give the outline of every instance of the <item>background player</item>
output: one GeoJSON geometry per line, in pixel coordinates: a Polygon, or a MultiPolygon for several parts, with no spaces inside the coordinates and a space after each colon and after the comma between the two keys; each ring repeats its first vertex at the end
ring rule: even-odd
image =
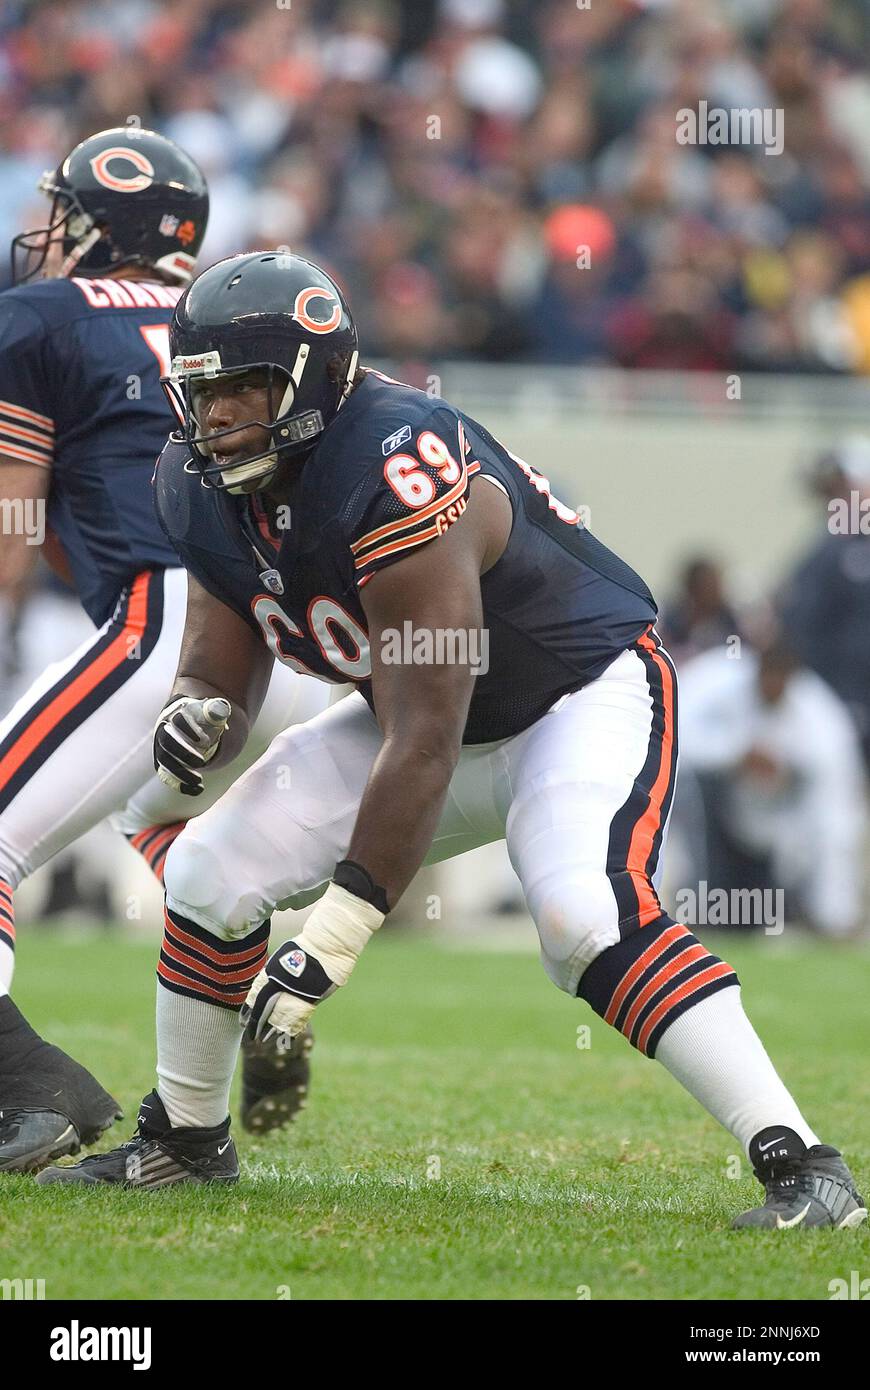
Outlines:
{"type": "MultiPolygon", "coordinates": [[[[158,991],[167,986],[163,963],[185,955],[187,1010],[158,1011],[158,1090],[145,1097],[137,1137],[119,1149],[41,1174],[42,1182],[123,1183],[146,1187],[239,1176],[225,1112],[238,1043],[231,999],[212,999],[204,961],[253,982],[243,1016],[256,1039],[275,1029],[292,1037],[305,1028],[316,1004],[346,982],[361,951],[420,867],[504,836],[539,934],[544,968],[558,988],[583,998],[645,1055],[656,1058],[744,1145],[767,1193],[765,1203],[737,1220],[748,1226],[859,1225],[867,1211],[837,1150],[820,1144],[775,1071],[743,1010],[734,971],[662,911],[655,884],[676,775],[676,676],[652,629],[656,606],[643,581],[551,495],[547,479],[504,449],[487,430],[443,400],[358,369],[357,332],[341,292],[322,270],[300,257],[255,252],[213,265],[187,292],[173,316],[173,381],[185,413],[184,443],[167,446],[156,472],[158,510],[196,585],[182,652],[181,701],[221,694],[250,719],[272,655],[294,668],[357,684],[354,696],[275,740],[271,749],[175,841],[166,865],[167,921],[158,991]],[[272,909],[328,885],[300,935],[274,953],[260,973],[272,909]],[[272,527],[274,583],[267,592],[249,539],[257,491],[272,527]],[[439,635],[467,635],[466,658],[437,657],[439,635]],[[278,533],[277,518],[289,507],[293,526],[278,533]],[[280,768],[289,768],[292,794],[281,790],[280,768]]],[[[218,728],[186,759],[173,734],[180,712],[172,705],[157,726],[156,758],[175,778],[196,777],[204,751],[222,743],[218,728]]]]}
{"type": "MultiPolygon", "coordinates": [[[[150,750],[153,725],[175,673],[186,598],[186,577],[155,519],[151,473],[170,421],[158,379],[168,365],[168,318],[188,279],[208,221],[208,191],[197,165],[171,141],[149,130],[121,126],[82,141],[40,187],[52,200],[48,225],[14,238],[13,263],[18,286],[0,296],[0,495],[15,502],[23,517],[43,516],[51,550],[96,626],[95,636],[66,659],[50,666],[0,723],[0,1170],[33,1168],[94,1139],[120,1113],[117,1104],[88,1072],[32,1031],[9,996],[14,962],[14,891],[23,878],[110,813],[122,811],[119,824],[160,877],[167,850],[187,813],[189,799],[153,778],[150,750]]],[[[271,690],[246,755],[250,761],[289,720],[323,707],[326,688],[283,671],[271,690]]],[[[38,551],[22,532],[4,537],[0,575],[6,589],[19,593],[38,551]]],[[[281,1058],[291,1102],[297,1104],[307,1068],[302,1049],[296,1059],[281,1058]]],[[[212,778],[208,796],[214,797],[232,780],[232,769],[212,778]]]]}

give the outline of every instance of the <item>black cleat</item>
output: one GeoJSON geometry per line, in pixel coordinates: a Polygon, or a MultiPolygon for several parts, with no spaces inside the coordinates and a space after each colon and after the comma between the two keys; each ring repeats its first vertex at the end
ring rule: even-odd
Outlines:
{"type": "Polygon", "coordinates": [[[56,1158],[78,1152],[81,1146],[91,1144],[122,1115],[121,1107],[84,1067],[37,1035],[7,995],[0,998],[0,1172],[35,1172],[56,1158]]]}
{"type": "Polygon", "coordinates": [[[162,1102],[154,1090],[141,1103],[136,1136],[109,1152],[86,1157],[74,1165],[47,1168],[37,1179],[40,1184],[69,1183],[96,1185],[103,1183],[133,1188],[153,1189],[179,1183],[235,1182],[239,1176],[239,1167],[234,1143],[229,1136],[229,1117],[220,1125],[209,1128],[172,1128],[162,1102]]]}
{"type": "Polygon", "coordinates": [[[829,1227],[852,1230],[867,1219],[867,1209],[838,1150],[825,1144],[807,1147],[795,1132],[785,1127],[771,1127],[760,1132],[750,1144],[750,1156],[756,1176],[765,1187],[766,1199],[763,1205],[743,1213],[733,1223],[733,1229],[759,1228],[782,1229],[801,1227],[829,1227]]]}
{"type": "Polygon", "coordinates": [[[282,1126],[293,1119],[306,1102],[310,1079],[310,1054],[315,1040],[309,1026],[293,1040],[278,1031],[267,1041],[253,1041],[245,1034],[242,1044],[242,1080],[241,1123],[248,1132],[260,1134],[282,1126]]]}
{"type": "Polygon", "coordinates": [[[81,1145],[77,1128],[64,1116],[52,1111],[33,1111],[14,1110],[0,1112],[0,1172],[34,1173],[56,1158],[78,1153],[81,1145]]]}

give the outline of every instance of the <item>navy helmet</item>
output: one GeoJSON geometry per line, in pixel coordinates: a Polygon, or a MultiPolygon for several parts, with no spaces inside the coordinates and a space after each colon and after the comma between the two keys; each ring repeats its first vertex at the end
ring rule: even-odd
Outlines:
{"type": "Polygon", "coordinates": [[[64,259],[59,274],[98,276],[125,265],[149,266],[186,285],[190,280],[207,225],[209,202],[206,180],[196,163],[171,140],[155,132],[132,125],[107,129],[80,142],[54,172],[44,173],[38,188],[53,200],[48,225],[16,235],[12,242],[12,283],[28,281],[44,268],[50,241],[60,232],[64,259]]]}
{"type": "Polygon", "coordinates": [[[170,328],[171,375],[163,383],[183,427],[179,437],[186,442],[206,485],[238,491],[256,482],[266,482],[281,461],[309,454],[353,388],[359,358],[357,329],[342,290],[324,270],[300,255],[275,251],[257,251],[222,259],[197,278],[179,299],[170,328]],[[252,372],[261,373],[268,391],[268,418],[202,435],[195,411],[197,391],[204,383],[211,389],[220,378],[252,372]],[[254,423],[270,432],[267,448],[222,468],[213,461],[208,445],[248,427],[254,423]]]}

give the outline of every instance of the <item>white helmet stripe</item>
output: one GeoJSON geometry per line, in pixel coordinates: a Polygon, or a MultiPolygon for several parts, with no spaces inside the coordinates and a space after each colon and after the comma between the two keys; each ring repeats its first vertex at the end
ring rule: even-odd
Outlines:
{"type": "Polygon", "coordinates": [[[290,376],[298,389],[310,351],[309,343],[301,342],[299,348],[295,363],[290,376]]]}

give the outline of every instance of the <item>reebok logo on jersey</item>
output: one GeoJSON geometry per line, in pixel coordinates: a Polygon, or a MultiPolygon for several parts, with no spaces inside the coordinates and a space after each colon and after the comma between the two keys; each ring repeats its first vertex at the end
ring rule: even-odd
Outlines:
{"type": "Polygon", "coordinates": [[[402,445],[411,439],[412,431],[410,425],[404,425],[399,429],[382,441],[382,453],[386,457],[402,445]]]}
{"type": "Polygon", "coordinates": [[[307,958],[305,952],[299,948],[295,948],[280,957],[280,963],[287,972],[297,978],[301,975],[305,968],[307,958]]]}

